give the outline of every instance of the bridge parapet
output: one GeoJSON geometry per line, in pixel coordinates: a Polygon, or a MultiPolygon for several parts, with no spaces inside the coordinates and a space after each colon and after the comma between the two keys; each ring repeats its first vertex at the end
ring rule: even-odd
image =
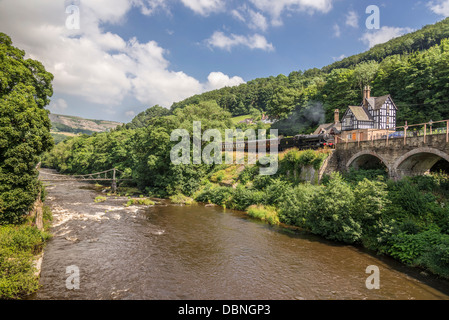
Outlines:
{"type": "Polygon", "coordinates": [[[446,132],[442,134],[436,134],[421,136],[411,136],[390,138],[367,141],[345,142],[338,143],[334,155],[332,170],[346,171],[353,167],[357,168],[365,166],[370,163],[374,163],[379,162],[384,164],[388,169],[390,176],[396,179],[410,175],[419,175],[428,172],[439,160],[444,159],[449,162],[449,150],[448,135],[446,132]]]}

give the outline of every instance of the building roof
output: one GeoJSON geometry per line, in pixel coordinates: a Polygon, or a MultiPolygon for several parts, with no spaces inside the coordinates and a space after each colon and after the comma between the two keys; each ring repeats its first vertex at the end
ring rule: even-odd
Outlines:
{"type": "Polygon", "coordinates": [[[360,121],[374,121],[374,119],[372,117],[363,106],[349,106],[349,108],[354,115],[357,120],[360,121]]]}
{"type": "Polygon", "coordinates": [[[397,109],[390,95],[384,95],[386,96],[377,97],[373,97],[366,99],[369,104],[374,110],[378,110],[382,108],[382,107],[386,101],[386,100],[390,98],[391,101],[396,108],[397,109]]]}
{"type": "Polygon", "coordinates": [[[318,127],[314,133],[314,135],[318,135],[319,134],[324,130],[326,131],[326,133],[330,132],[330,130],[335,129],[336,131],[340,131],[342,130],[342,126],[341,122],[337,123],[333,123],[323,124],[318,127]]]}

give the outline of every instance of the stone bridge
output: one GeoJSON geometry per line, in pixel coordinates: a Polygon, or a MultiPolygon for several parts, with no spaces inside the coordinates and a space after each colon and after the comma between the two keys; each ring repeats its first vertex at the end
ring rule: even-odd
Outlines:
{"type": "Polygon", "coordinates": [[[342,172],[347,171],[351,168],[365,168],[382,164],[387,168],[391,178],[396,179],[400,179],[406,176],[422,175],[428,173],[436,163],[443,159],[449,162],[449,146],[447,134],[436,134],[434,135],[400,138],[344,143],[338,144],[334,153],[328,161],[325,171],[328,174],[334,171],[338,171],[342,172]]]}

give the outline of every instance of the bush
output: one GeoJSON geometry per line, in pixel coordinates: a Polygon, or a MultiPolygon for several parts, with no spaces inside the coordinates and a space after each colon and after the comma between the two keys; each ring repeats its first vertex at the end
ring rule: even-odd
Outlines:
{"type": "Polygon", "coordinates": [[[8,248],[16,252],[29,252],[33,254],[39,253],[42,249],[46,240],[48,240],[50,236],[46,233],[42,232],[36,228],[28,225],[16,226],[11,225],[7,226],[0,227],[0,248],[8,248]]]}
{"type": "Polygon", "coordinates": [[[232,202],[234,193],[234,191],[232,188],[224,187],[219,187],[211,185],[208,185],[201,191],[195,196],[195,200],[199,202],[206,203],[211,203],[226,207],[231,207],[232,202]]]}
{"type": "Polygon", "coordinates": [[[39,287],[39,282],[35,274],[36,270],[33,264],[33,255],[27,252],[14,252],[4,248],[0,248],[0,299],[19,299],[36,291],[39,287]]]}
{"type": "Polygon", "coordinates": [[[39,288],[39,283],[38,279],[35,275],[36,270],[33,263],[33,256],[41,252],[45,242],[50,237],[47,233],[39,231],[37,228],[26,225],[16,226],[9,225],[0,227],[0,299],[18,299],[34,292],[39,288]]]}
{"type": "Polygon", "coordinates": [[[416,185],[412,184],[410,180],[406,179],[396,182],[388,182],[389,195],[389,199],[391,202],[388,215],[398,220],[403,220],[411,216],[415,217],[416,219],[423,220],[428,219],[429,205],[435,203],[436,199],[432,194],[421,192],[416,185]]]}
{"type": "Polygon", "coordinates": [[[246,185],[248,182],[253,181],[258,175],[259,177],[259,168],[260,167],[252,165],[254,166],[245,166],[244,170],[240,173],[239,178],[239,180],[242,185],[246,185]]]}
{"type": "Polygon", "coordinates": [[[301,227],[305,226],[306,219],[312,210],[312,200],[317,192],[323,187],[302,184],[291,189],[283,194],[280,198],[278,204],[280,221],[285,224],[290,225],[301,227]]]}
{"type": "Polygon", "coordinates": [[[258,175],[254,178],[252,187],[258,190],[264,190],[273,183],[273,179],[272,176],[266,175],[258,175]]]}
{"type": "Polygon", "coordinates": [[[355,185],[359,182],[365,180],[363,179],[374,180],[378,180],[382,181],[387,179],[388,178],[388,174],[386,170],[384,169],[361,170],[357,170],[353,168],[352,167],[349,171],[344,174],[344,179],[349,182],[355,185]]]}
{"type": "Polygon", "coordinates": [[[392,236],[390,240],[391,246],[388,253],[393,257],[404,263],[411,265],[425,264],[425,261],[431,261],[429,260],[432,256],[433,264],[438,263],[435,260],[435,256],[432,252],[435,248],[443,243],[446,243],[449,238],[449,236],[441,234],[438,229],[432,227],[425,231],[415,234],[408,234],[404,232],[399,232],[401,233],[392,236]]]}
{"type": "Polygon", "coordinates": [[[421,257],[418,258],[416,262],[420,265],[429,269],[433,273],[449,279],[449,236],[445,236],[441,238],[441,241],[424,252],[421,257]]]}
{"type": "Polygon", "coordinates": [[[318,234],[328,239],[348,243],[354,243],[360,240],[362,235],[362,228],[360,223],[355,218],[353,214],[353,209],[355,202],[355,196],[349,184],[345,182],[340,174],[333,174],[332,178],[327,187],[323,188],[313,196],[311,210],[306,221],[306,225],[313,233],[318,234]]]}
{"type": "Polygon", "coordinates": [[[364,180],[359,182],[354,189],[354,203],[353,212],[354,220],[358,222],[362,226],[364,237],[374,236],[378,233],[381,226],[382,217],[387,207],[390,203],[388,199],[387,185],[385,183],[378,181],[371,181],[365,178],[364,180]]]}
{"type": "Polygon", "coordinates": [[[248,189],[242,186],[238,186],[235,190],[233,196],[232,204],[232,208],[237,210],[244,211],[250,206],[255,205],[265,204],[266,198],[266,193],[262,191],[252,189],[248,189]]]}
{"type": "Polygon", "coordinates": [[[195,201],[193,199],[182,194],[176,194],[178,195],[171,196],[170,199],[172,203],[177,204],[191,205],[194,204],[195,201]]]}
{"type": "Polygon", "coordinates": [[[128,207],[132,205],[138,205],[149,206],[153,206],[156,204],[152,200],[144,198],[140,198],[138,199],[129,199],[125,206],[128,207]]]}
{"type": "Polygon", "coordinates": [[[284,198],[286,194],[291,192],[292,191],[292,187],[290,183],[278,179],[274,180],[271,180],[271,184],[266,188],[266,196],[265,203],[269,205],[278,205],[282,202],[282,198],[284,198]]]}
{"type": "Polygon", "coordinates": [[[260,219],[267,222],[272,225],[279,225],[280,223],[278,214],[275,208],[273,207],[267,207],[259,205],[253,205],[248,208],[248,215],[255,218],[260,219]]]}

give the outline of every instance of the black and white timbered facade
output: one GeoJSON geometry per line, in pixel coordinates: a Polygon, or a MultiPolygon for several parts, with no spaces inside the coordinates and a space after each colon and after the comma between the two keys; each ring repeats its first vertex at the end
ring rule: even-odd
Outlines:
{"type": "Polygon", "coordinates": [[[397,115],[397,108],[390,95],[379,97],[370,97],[370,88],[366,87],[364,91],[364,98],[361,106],[350,106],[344,115],[341,121],[342,123],[342,131],[364,130],[368,129],[387,130],[392,130],[396,127],[397,115]]]}

